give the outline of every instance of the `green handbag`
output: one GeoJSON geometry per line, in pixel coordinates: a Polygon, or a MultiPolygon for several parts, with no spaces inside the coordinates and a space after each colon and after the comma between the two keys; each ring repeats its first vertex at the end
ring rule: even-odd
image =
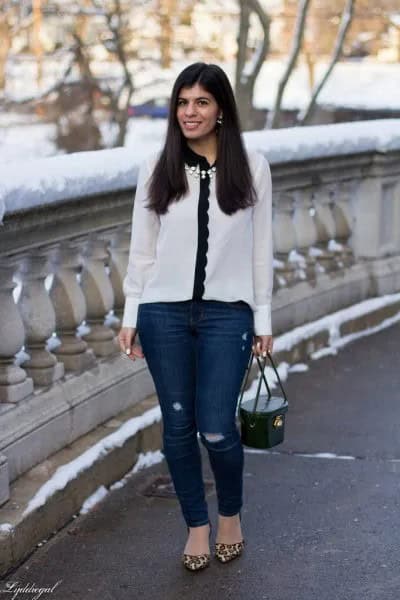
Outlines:
{"type": "Polygon", "coordinates": [[[277,370],[271,356],[270,352],[267,352],[284,397],[272,395],[265,376],[264,371],[266,363],[266,356],[264,359],[264,363],[261,369],[259,357],[252,352],[250,359],[241,389],[239,404],[239,416],[241,427],[241,440],[244,445],[256,448],[270,448],[284,441],[285,414],[288,410],[288,403],[286,394],[284,390],[277,370]],[[261,375],[258,386],[256,397],[242,403],[245,388],[248,380],[253,360],[253,356],[255,356],[261,371],[261,375]],[[264,380],[268,395],[264,394],[260,394],[262,379],[264,380]]]}

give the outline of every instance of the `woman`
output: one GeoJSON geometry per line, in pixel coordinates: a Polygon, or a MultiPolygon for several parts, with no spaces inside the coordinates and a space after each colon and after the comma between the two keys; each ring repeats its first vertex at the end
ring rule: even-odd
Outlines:
{"type": "Polygon", "coordinates": [[[163,419],[163,451],[188,530],[188,537],[182,558],[184,566],[194,571],[206,567],[210,561],[209,536],[211,531],[204,491],[200,450],[196,432],[207,450],[216,485],[218,504],[218,528],[215,547],[216,557],[224,563],[240,555],[244,545],[241,522],[244,455],[239,432],[235,424],[237,401],[251,351],[263,356],[272,351],[271,308],[273,274],[271,177],[268,162],[257,152],[246,153],[241,137],[239,120],[233,92],[226,74],[215,64],[195,63],[184,69],[177,78],[172,91],[167,132],[164,148],[142,163],[139,172],[133,212],[131,242],[127,272],[122,285],[126,299],[119,341],[121,349],[133,360],[145,357],[157,391],[163,419]],[[138,330],[142,347],[133,343],[138,330]]]}

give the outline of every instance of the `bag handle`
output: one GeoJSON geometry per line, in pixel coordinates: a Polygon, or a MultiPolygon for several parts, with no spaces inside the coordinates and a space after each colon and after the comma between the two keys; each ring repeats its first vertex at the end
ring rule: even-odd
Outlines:
{"type": "MultiPolygon", "coordinates": [[[[268,394],[268,398],[267,402],[269,402],[272,396],[268,383],[266,379],[264,371],[266,364],[266,357],[264,357],[264,363],[262,367],[260,365],[260,360],[258,356],[252,350],[250,357],[247,369],[246,375],[242,384],[240,393],[239,408],[240,408],[244,393],[245,388],[248,380],[253,360],[255,356],[259,367],[261,371],[261,375],[258,386],[256,396],[256,400],[255,405],[253,410],[253,414],[255,414],[258,403],[261,386],[262,378],[264,381],[268,394]]],[[[284,389],[277,369],[271,355],[270,351],[267,351],[267,354],[270,360],[284,398],[288,403],[286,394],[284,389]]]]}

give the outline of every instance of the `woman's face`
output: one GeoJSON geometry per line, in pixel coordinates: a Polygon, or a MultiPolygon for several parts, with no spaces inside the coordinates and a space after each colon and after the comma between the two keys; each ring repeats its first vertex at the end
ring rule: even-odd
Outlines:
{"type": "Polygon", "coordinates": [[[205,90],[202,86],[197,83],[191,87],[182,87],[178,95],[177,106],[177,119],[183,134],[187,139],[196,140],[205,137],[214,132],[217,118],[222,114],[213,95],[205,90]]]}

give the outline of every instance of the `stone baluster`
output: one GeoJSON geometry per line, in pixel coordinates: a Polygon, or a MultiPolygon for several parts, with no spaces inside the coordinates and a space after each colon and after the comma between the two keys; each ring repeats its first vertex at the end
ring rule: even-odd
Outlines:
{"type": "Polygon", "coordinates": [[[56,333],[61,343],[52,351],[63,364],[67,371],[80,372],[93,366],[96,361],[95,355],[88,345],[77,333],[77,329],[86,316],[86,304],[85,297],[77,278],[77,274],[81,267],[81,259],[78,248],[73,243],[63,242],[54,249],[53,264],[54,276],[50,293],[56,317],[56,333]]]}
{"type": "Polygon", "coordinates": [[[296,250],[291,252],[289,259],[298,265],[297,275],[299,279],[304,279],[313,280],[315,277],[315,265],[316,261],[315,257],[309,254],[309,248],[315,245],[317,238],[317,232],[315,223],[310,211],[312,207],[311,198],[311,191],[308,189],[297,189],[295,193],[293,221],[296,237],[296,250]]]}
{"type": "Polygon", "coordinates": [[[46,348],[46,343],[55,331],[55,312],[45,285],[45,280],[49,273],[49,258],[51,248],[39,247],[23,255],[19,271],[22,281],[22,288],[18,303],[26,334],[25,351],[29,354],[29,358],[21,363],[24,368],[34,381],[35,386],[49,386],[64,376],[64,367],[62,363],[58,362],[56,356],[46,348]]]}
{"type": "Polygon", "coordinates": [[[340,268],[349,266],[354,263],[354,255],[349,243],[349,239],[352,233],[352,229],[351,224],[352,220],[351,213],[351,199],[354,189],[354,183],[350,182],[343,182],[332,189],[332,210],[335,223],[336,236],[335,240],[331,240],[327,248],[337,254],[337,263],[340,268]]]}
{"type": "Polygon", "coordinates": [[[84,263],[80,278],[81,286],[86,300],[87,310],[86,324],[91,330],[82,336],[97,356],[105,357],[119,351],[119,344],[112,328],[104,324],[105,317],[114,306],[114,294],[110,280],[106,270],[108,263],[108,254],[106,248],[106,242],[97,235],[91,234],[87,240],[83,250],[84,263]]]}
{"type": "Polygon", "coordinates": [[[334,252],[330,251],[327,246],[330,240],[335,238],[335,222],[331,205],[331,198],[328,187],[324,185],[314,190],[312,194],[312,200],[314,208],[314,218],[317,235],[316,247],[310,247],[310,255],[314,252],[320,272],[328,272],[336,268],[335,256],[334,252]]]}
{"type": "Polygon", "coordinates": [[[13,296],[13,291],[17,284],[13,280],[13,276],[16,270],[16,263],[7,258],[3,258],[0,262],[0,376],[0,403],[17,403],[33,393],[33,382],[24,369],[14,363],[16,353],[20,351],[24,343],[25,333],[22,320],[13,296]]]}
{"type": "Polygon", "coordinates": [[[109,238],[108,252],[109,254],[109,274],[110,280],[114,293],[114,312],[115,320],[109,324],[117,333],[121,326],[125,301],[125,297],[122,288],[123,280],[125,276],[129,257],[130,237],[131,237],[129,225],[120,226],[113,230],[109,238]]]}
{"type": "Polygon", "coordinates": [[[6,503],[10,498],[10,487],[9,476],[8,461],[6,456],[0,453],[0,506],[6,503]]]}
{"type": "Polygon", "coordinates": [[[273,194],[273,230],[274,260],[274,274],[276,283],[278,287],[282,287],[293,284],[296,280],[295,273],[295,266],[288,259],[289,254],[296,247],[296,236],[292,218],[293,206],[293,198],[288,192],[280,192],[277,194],[273,194]]]}

